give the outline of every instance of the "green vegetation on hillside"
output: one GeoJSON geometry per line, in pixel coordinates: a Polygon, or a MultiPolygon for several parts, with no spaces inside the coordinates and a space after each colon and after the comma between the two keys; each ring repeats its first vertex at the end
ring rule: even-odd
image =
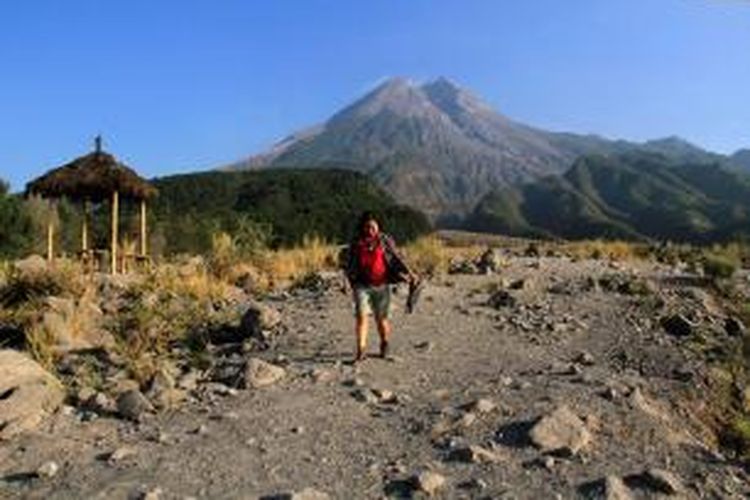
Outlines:
{"type": "Polygon", "coordinates": [[[155,184],[160,193],[154,207],[156,225],[166,241],[166,252],[202,252],[210,248],[212,234],[218,231],[225,231],[236,236],[253,235],[266,238],[272,246],[288,246],[301,242],[306,235],[315,235],[331,242],[346,242],[354,230],[359,214],[364,210],[372,210],[382,218],[384,228],[400,241],[408,241],[430,230],[430,225],[425,216],[413,209],[398,205],[366,176],[355,172],[340,170],[284,169],[237,172],[212,172],[175,176],[156,180],[155,184]]]}
{"type": "Polygon", "coordinates": [[[561,177],[549,177],[517,188],[494,192],[483,199],[467,222],[470,229],[526,236],[559,237],[575,239],[597,237],[637,240],[659,239],[703,243],[729,240],[750,235],[750,178],[714,163],[704,164],[680,163],[659,154],[630,153],[613,156],[583,156],[561,177]]]}

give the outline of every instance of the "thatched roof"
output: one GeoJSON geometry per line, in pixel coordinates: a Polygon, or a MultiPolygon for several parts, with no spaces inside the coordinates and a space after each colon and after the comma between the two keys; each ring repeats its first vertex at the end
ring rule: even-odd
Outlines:
{"type": "Polygon", "coordinates": [[[99,149],[99,141],[97,141],[97,150],[91,153],[78,158],[67,164],[52,170],[40,177],[27,184],[26,194],[37,194],[47,198],[57,198],[68,197],[74,199],[88,199],[95,202],[109,199],[115,190],[119,192],[121,196],[138,200],[151,198],[156,195],[157,190],[145,180],[140,177],[130,168],[119,162],[111,155],[99,149]]]}

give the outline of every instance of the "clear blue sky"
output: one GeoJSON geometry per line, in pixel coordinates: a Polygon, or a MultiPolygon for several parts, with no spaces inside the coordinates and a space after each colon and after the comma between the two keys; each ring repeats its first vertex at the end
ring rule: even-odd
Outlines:
{"type": "Polygon", "coordinates": [[[750,0],[453,0],[356,0],[180,1],[25,0],[3,2],[0,8],[0,177],[11,181],[14,190],[48,169],[89,151],[94,134],[103,133],[106,147],[147,177],[215,167],[262,150],[291,131],[321,121],[387,76],[407,76],[421,81],[443,75],[473,90],[506,115],[538,127],[639,140],[676,134],[710,149],[726,153],[750,145],[750,0]]]}

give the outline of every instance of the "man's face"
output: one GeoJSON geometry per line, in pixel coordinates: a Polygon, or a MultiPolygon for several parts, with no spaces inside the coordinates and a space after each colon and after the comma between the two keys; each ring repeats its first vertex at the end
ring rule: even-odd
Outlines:
{"type": "Polygon", "coordinates": [[[379,227],[377,222],[373,220],[370,220],[365,223],[365,235],[370,238],[374,237],[378,234],[379,230],[379,227]]]}

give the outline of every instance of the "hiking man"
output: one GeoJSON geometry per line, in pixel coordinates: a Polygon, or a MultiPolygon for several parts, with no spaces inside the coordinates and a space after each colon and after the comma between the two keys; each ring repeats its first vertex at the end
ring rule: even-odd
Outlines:
{"type": "Polygon", "coordinates": [[[389,319],[391,296],[390,285],[400,282],[408,282],[410,286],[410,297],[406,305],[410,313],[417,296],[414,292],[418,289],[419,280],[416,274],[410,271],[398,251],[392,238],[380,230],[380,225],[372,212],[364,212],[360,218],[355,236],[349,247],[346,265],[346,277],[353,293],[356,321],[356,337],[357,343],[354,363],[365,360],[368,328],[368,314],[373,314],[380,338],[380,357],[385,358],[388,354],[391,326],[389,319]]]}

